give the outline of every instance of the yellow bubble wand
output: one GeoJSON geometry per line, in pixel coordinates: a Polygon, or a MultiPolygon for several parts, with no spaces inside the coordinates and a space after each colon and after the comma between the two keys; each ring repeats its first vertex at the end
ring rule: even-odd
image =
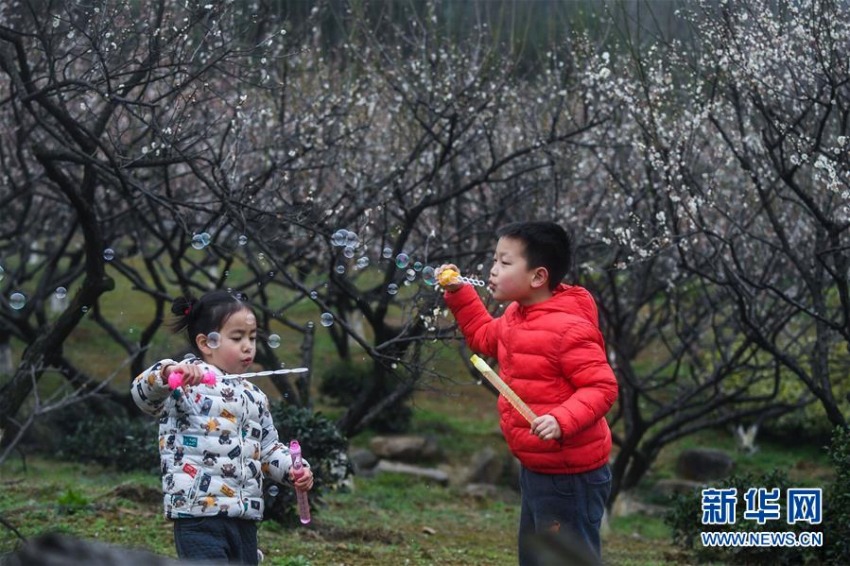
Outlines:
{"type": "Polygon", "coordinates": [[[500,377],[483,359],[476,355],[472,355],[470,359],[473,364],[512,406],[517,409],[524,418],[531,424],[536,417],[535,414],[528,406],[500,377]]]}

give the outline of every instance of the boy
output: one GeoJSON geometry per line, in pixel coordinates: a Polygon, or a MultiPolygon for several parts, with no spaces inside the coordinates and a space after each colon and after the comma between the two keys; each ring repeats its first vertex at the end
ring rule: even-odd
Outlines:
{"type": "MultiPolygon", "coordinates": [[[[498,319],[490,315],[472,286],[454,282],[445,285],[445,299],[472,351],[497,358],[501,377],[538,416],[530,425],[502,396],[498,399],[501,429],[512,452],[521,462],[521,501],[519,563],[523,566],[537,564],[537,558],[523,541],[531,536],[558,534],[568,546],[601,562],[600,526],[612,479],[608,463],[612,434],[604,417],[617,398],[618,384],[607,359],[594,300],[585,288],[560,283],[568,271],[571,259],[570,241],[562,227],[550,222],[524,222],[507,225],[497,232],[498,240],[487,287],[498,302],[512,302],[498,319]]],[[[445,269],[458,269],[449,263],[438,268],[437,276],[445,269]]]]}

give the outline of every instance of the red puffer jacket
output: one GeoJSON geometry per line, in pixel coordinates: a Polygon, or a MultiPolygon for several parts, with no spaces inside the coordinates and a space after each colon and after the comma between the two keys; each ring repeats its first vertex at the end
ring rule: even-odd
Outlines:
{"type": "Polygon", "coordinates": [[[598,468],[608,461],[611,448],[611,432],[604,417],[617,398],[618,388],[615,376],[607,360],[603,339],[599,330],[596,305],[588,291],[582,287],[560,284],[550,299],[527,307],[512,302],[501,317],[493,318],[486,309],[472,286],[466,285],[454,293],[445,293],[446,303],[453,312],[470,348],[475,352],[498,359],[500,376],[537,415],[552,414],[559,423],[563,435],[557,440],[542,440],[531,433],[529,423],[500,395],[498,402],[501,429],[511,450],[526,468],[539,473],[580,473],[598,468]]]}

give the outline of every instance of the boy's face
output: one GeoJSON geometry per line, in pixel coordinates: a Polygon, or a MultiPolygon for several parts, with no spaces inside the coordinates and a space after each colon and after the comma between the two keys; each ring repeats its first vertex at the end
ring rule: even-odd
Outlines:
{"type": "Polygon", "coordinates": [[[522,304],[529,304],[536,301],[536,297],[541,291],[541,281],[544,289],[547,279],[541,277],[546,275],[546,270],[542,268],[529,269],[525,254],[525,244],[516,238],[502,237],[498,240],[489,277],[488,288],[496,300],[501,302],[516,301],[522,304]]]}

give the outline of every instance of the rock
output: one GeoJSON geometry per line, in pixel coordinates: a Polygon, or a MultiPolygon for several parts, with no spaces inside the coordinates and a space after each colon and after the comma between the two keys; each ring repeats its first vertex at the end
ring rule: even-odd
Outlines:
{"type": "Polygon", "coordinates": [[[465,486],[463,491],[465,495],[467,495],[477,499],[489,500],[495,498],[498,494],[498,488],[491,483],[470,483],[465,486]]]}
{"type": "Polygon", "coordinates": [[[677,460],[676,469],[678,475],[682,478],[697,481],[706,481],[727,478],[734,468],[734,461],[730,455],[723,450],[698,448],[683,451],[677,460]]]}
{"type": "Polygon", "coordinates": [[[378,458],[371,450],[359,448],[351,451],[349,455],[349,461],[352,467],[353,473],[356,475],[369,475],[378,463],[378,458]]]}
{"type": "Polygon", "coordinates": [[[370,443],[370,448],[377,457],[398,461],[413,463],[434,460],[440,456],[441,452],[434,438],[420,435],[396,435],[392,436],[375,436],[370,443]]]}
{"type": "Polygon", "coordinates": [[[635,495],[630,492],[620,492],[615,500],[611,512],[611,517],[624,517],[634,515],[642,515],[658,517],[662,517],[667,510],[666,506],[645,503],[639,500],[635,495]]]}
{"type": "Polygon", "coordinates": [[[376,472],[389,472],[406,474],[434,481],[442,485],[448,485],[449,481],[449,477],[447,473],[438,469],[421,467],[399,462],[394,462],[386,460],[380,460],[375,469],[376,472]]]}
{"type": "Polygon", "coordinates": [[[739,424],[734,430],[736,441],[739,449],[746,454],[753,454],[758,451],[758,446],[755,445],[755,441],[759,428],[758,422],[747,427],[739,424]]]}
{"type": "Polygon", "coordinates": [[[686,494],[698,492],[705,487],[705,483],[683,479],[663,479],[656,482],[653,489],[654,493],[663,497],[669,498],[676,494],[686,494]]]}
{"type": "Polygon", "coordinates": [[[505,460],[490,447],[486,447],[473,455],[467,474],[464,479],[464,483],[498,484],[504,473],[505,465],[505,460]]]}

